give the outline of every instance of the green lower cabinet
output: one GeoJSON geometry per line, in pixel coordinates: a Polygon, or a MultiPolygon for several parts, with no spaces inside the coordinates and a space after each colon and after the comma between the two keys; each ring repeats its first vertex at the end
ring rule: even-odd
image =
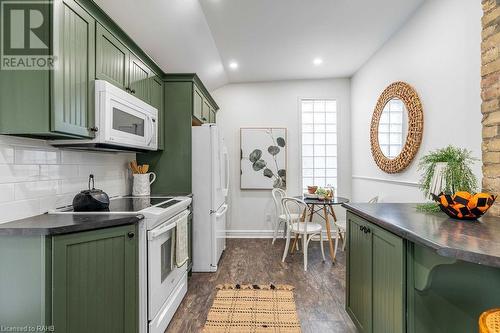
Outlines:
{"type": "Polygon", "coordinates": [[[418,333],[422,332],[431,333],[465,333],[478,332],[478,319],[481,313],[489,309],[500,307],[500,269],[493,267],[471,263],[440,256],[428,248],[410,242],[407,254],[407,298],[408,318],[407,333],[418,333]]]}
{"type": "Polygon", "coordinates": [[[72,234],[53,237],[53,323],[56,332],[65,333],[133,333],[138,332],[138,239],[135,225],[131,225],[72,234]]]}
{"type": "Polygon", "coordinates": [[[374,226],[370,226],[372,238],[372,332],[377,333],[399,333],[405,331],[405,268],[403,239],[388,232],[374,226]]]}
{"type": "Polygon", "coordinates": [[[402,239],[368,222],[353,214],[348,213],[348,246],[346,304],[347,311],[353,320],[359,331],[365,333],[402,333],[405,329],[405,276],[404,243],[402,239]]]}
{"type": "Polygon", "coordinates": [[[347,263],[348,269],[348,283],[347,290],[348,294],[346,300],[347,311],[361,332],[370,332],[371,323],[372,301],[372,277],[371,273],[372,261],[371,244],[369,235],[361,230],[366,224],[354,217],[350,217],[348,221],[348,241],[347,250],[349,254],[347,263]]]}

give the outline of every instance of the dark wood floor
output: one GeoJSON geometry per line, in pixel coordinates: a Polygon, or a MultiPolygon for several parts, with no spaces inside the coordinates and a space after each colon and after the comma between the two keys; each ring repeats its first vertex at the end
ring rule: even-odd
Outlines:
{"type": "MultiPolygon", "coordinates": [[[[288,256],[285,263],[281,263],[281,257],[284,246],[284,241],[278,239],[273,246],[270,239],[229,239],[227,243],[227,247],[221,260],[218,272],[214,273],[194,273],[188,282],[189,286],[187,294],[171,322],[166,332],[170,333],[201,332],[216,292],[215,286],[222,283],[279,284],[290,284],[295,286],[295,299],[303,333],[342,332],[356,332],[356,329],[344,309],[345,289],[345,253],[339,250],[337,265],[332,265],[330,261],[322,262],[319,246],[319,242],[310,242],[308,272],[303,271],[303,256],[301,252],[288,256]]],[[[325,241],[325,251],[328,256],[327,244],[325,241]]]]}

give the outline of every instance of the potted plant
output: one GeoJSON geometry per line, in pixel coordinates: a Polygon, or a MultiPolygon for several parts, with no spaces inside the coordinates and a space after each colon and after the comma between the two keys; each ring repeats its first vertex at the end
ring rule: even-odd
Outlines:
{"type": "MultiPolygon", "coordinates": [[[[477,159],[473,157],[471,151],[450,145],[446,147],[432,151],[420,159],[419,170],[422,171],[422,175],[420,188],[424,193],[426,198],[431,198],[432,194],[437,195],[441,192],[448,194],[453,194],[458,191],[463,191],[472,193],[477,191],[477,179],[471,168],[477,159]]],[[[437,212],[441,210],[435,202],[418,205],[418,209],[423,211],[437,212]]]]}

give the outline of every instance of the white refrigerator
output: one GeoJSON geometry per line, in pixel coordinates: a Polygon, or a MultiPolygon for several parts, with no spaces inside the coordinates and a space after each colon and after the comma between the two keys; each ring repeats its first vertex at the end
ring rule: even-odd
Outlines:
{"type": "Polygon", "coordinates": [[[226,215],[228,208],[226,201],[229,184],[229,162],[228,153],[222,136],[216,124],[203,124],[205,125],[192,127],[192,180],[193,202],[193,259],[193,272],[217,272],[218,263],[226,244],[226,215]]]}

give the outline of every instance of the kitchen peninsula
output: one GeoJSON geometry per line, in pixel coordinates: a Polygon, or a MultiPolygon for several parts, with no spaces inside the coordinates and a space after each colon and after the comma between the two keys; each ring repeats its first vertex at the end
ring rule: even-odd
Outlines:
{"type": "Polygon", "coordinates": [[[478,316],[485,310],[496,307],[500,304],[500,243],[498,239],[500,232],[500,219],[486,216],[477,221],[462,221],[451,219],[442,213],[425,213],[417,211],[416,204],[359,204],[353,203],[344,205],[347,210],[348,249],[347,266],[346,310],[361,332],[423,332],[476,332],[478,316]]]}

